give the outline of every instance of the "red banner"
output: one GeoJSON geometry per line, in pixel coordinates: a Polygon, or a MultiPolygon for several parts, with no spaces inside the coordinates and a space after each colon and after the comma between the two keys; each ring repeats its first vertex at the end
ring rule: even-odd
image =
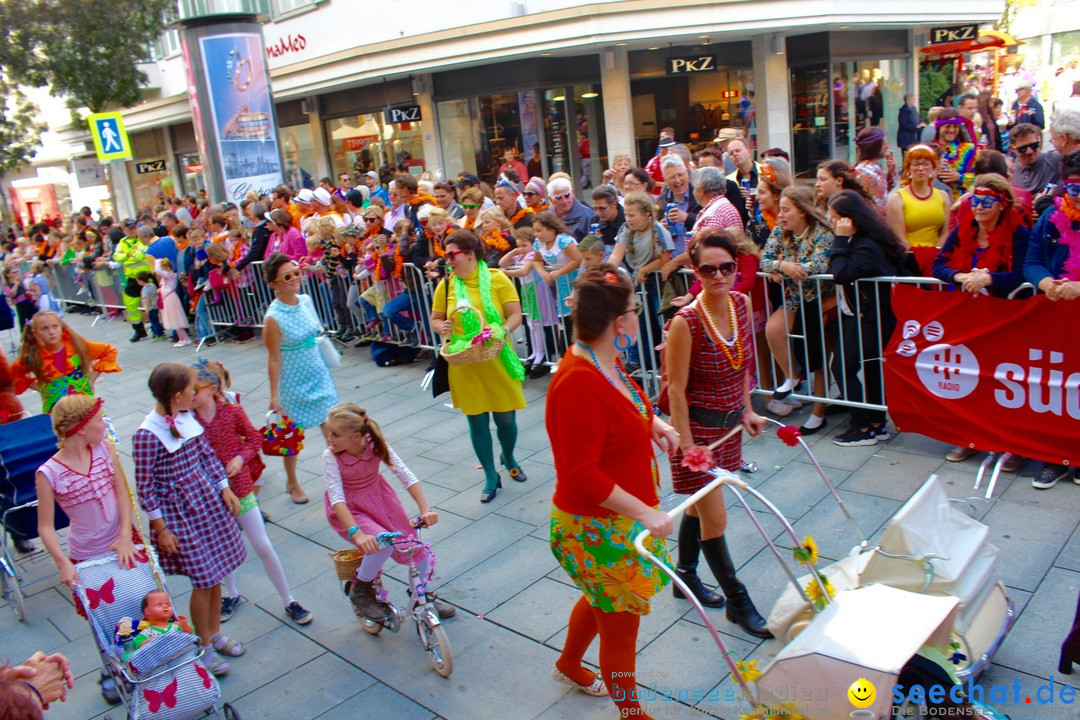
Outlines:
{"type": "Polygon", "coordinates": [[[898,326],[886,350],[884,372],[889,413],[899,430],[918,433],[949,443],[988,451],[1011,452],[1049,462],[1080,464],[1080,333],[1076,328],[1080,305],[1071,301],[1051,302],[1043,296],[1016,301],[960,292],[936,292],[902,284],[894,288],[891,296],[898,326]]]}

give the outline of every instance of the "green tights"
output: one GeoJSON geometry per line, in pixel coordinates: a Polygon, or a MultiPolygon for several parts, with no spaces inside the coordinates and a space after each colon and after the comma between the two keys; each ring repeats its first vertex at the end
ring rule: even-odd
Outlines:
{"type": "MultiPolygon", "coordinates": [[[[489,412],[475,415],[467,415],[471,441],[476,455],[485,471],[485,490],[489,491],[494,490],[499,479],[493,452],[493,443],[490,431],[489,412]]],[[[507,412],[492,412],[501,449],[503,462],[508,469],[519,467],[513,454],[518,434],[515,411],[507,412]]]]}

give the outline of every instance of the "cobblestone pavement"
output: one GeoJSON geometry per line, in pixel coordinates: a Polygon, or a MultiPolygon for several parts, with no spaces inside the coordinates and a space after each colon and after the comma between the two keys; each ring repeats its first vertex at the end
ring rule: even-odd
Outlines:
{"type": "MultiPolygon", "coordinates": [[[[269,530],[298,600],[315,613],[315,621],[303,628],[291,624],[253,552],[240,570],[240,589],[247,600],[224,628],[248,648],[222,683],[222,694],[247,718],[335,718],[585,720],[616,718],[611,700],[591,698],[550,680],[549,673],[565,634],[568,612],[577,594],[547,548],[547,528],[554,473],[542,418],[547,379],[527,381],[528,409],[519,414],[520,461],[529,478],[525,484],[508,482],[492,504],[479,504],[482,482],[462,415],[419,389],[424,364],[378,369],[364,350],[347,350],[343,367],[334,372],[341,400],[358,401],[382,424],[389,442],[421,480],[442,521],[426,535],[438,556],[438,589],[460,612],[445,625],[456,659],[452,677],[440,678],[431,668],[411,628],[371,637],[357,623],[335,577],[328,552],[345,546],[324,520],[319,456],[325,445],[318,432],[310,435],[298,471],[312,503],[295,506],[285,494],[282,468],[270,460],[262,506],[271,518],[269,530]]],[[[1080,675],[1055,674],[1058,649],[1069,627],[1080,584],[1080,487],[1066,481],[1046,492],[1032,489],[1032,467],[1002,478],[994,501],[975,505],[1000,553],[998,569],[1020,616],[982,683],[1021,684],[1019,703],[1005,703],[1014,718],[1032,717],[1022,701],[1043,685],[1080,687],[1080,675]]],[[[961,464],[944,463],[945,445],[918,435],[902,434],[879,446],[843,449],[829,442],[844,417],[811,439],[816,455],[865,530],[879,536],[887,520],[928,475],[936,472],[953,498],[968,498],[979,455],[961,464]]],[[[70,656],[78,682],[67,703],[49,709],[49,720],[124,717],[102,701],[97,684],[98,658],[86,624],[73,613],[69,594],[51,578],[32,586],[25,624],[0,607],[1,656],[18,661],[40,648],[70,656]]],[[[664,592],[642,625],[639,641],[639,683],[658,692],[723,696],[734,687],[718,650],[690,605],[664,592]]],[[[803,454],[772,437],[752,441],[744,454],[762,468],[748,478],[790,517],[799,535],[814,533],[824,557],[838,559],[858,541],[803,454]]],[[[91,338],[117,344],[124,373],[103,377],[98,387],[119,433],[130,478],[130,438],[152,404],[145,382],[155,362],[194,360],[195,351],[147,341],[131,346],[127,325],[72,316],[70,323],[91,338]]],[[[785,583],[782,571],[741,510],[733,508],[729,532],[732,553],[756,603],[766,615],[785,583]]],[[[225,363],[257,427],[269,399],[264,351],[258,341],[206,349],[201,354],[225,363]]],[[[656,717],[738,717],[742,703],[709,699],[694,705],[662,697],[646,704],[656,717]]],[[[779,643],[750,638],[713,610],[712,619],[737,657],[767,660],[780,650],[779,643]]],[[[21,562],[30,580],[54,569],[47,555],[40,553],[21,562]]],[[[189,584],[177,577],[170,584],[179,607],[186,608],[189,584]]],[[[403,597],[402,569],[392,568],[391,596],[403,597]]],[[[767,531],[779,537],[779,524],[761,515],[767,531]]],[[[37,412],[37,398],[30,392],[22,399],[37,412]]],[[[1053,717],[1080,717],[1074,706],[1053,717]]],[[[586,660],[597,663],[595,644],[586,660]]]]}

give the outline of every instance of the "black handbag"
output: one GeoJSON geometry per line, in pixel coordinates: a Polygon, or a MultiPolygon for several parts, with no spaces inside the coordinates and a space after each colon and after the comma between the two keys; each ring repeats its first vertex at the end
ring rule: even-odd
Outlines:
{"type": "MultiPolygon", "coordinates": [[[[448,370],[450,366],[437,347],[434,356],[434,366],[432,372],[431,388],[433,398],[437,398],[442,394],[450,390],[448,370]]],[[[449,288],[447,283],[444,297],[447,303],[444,307],[444,316],[448,307],[448,296],[449,288]]],[[[443,282],[448,283],[445,279],[443,282]]]]}

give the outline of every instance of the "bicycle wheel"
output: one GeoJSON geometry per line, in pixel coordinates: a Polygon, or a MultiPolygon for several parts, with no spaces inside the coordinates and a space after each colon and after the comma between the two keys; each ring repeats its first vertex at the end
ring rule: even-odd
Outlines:
{"type": "Polygon", "coordinates": [[[3,587],[3,595],[9,602],[16,619],[20,622],[25,621],[25,600],[19,584],[19,580],[14,568],[5,557],[0,557],[0,581],[3,587]]]}
{"type": "Polygon", "coordinates": [[[358,617],[358,620],[364,630],[371,635],[378,635],[383,630],[384,626],[380,623],[365,617],[358,617]]]}
{"type": "Polygon", "coordinates": [[[432,666],[441,677],[449,677],[453,671],[453,652],[449,641],[444,629],[441,625],[430,625],[426,618],[417,623],[417,629],[432,666]]]}

